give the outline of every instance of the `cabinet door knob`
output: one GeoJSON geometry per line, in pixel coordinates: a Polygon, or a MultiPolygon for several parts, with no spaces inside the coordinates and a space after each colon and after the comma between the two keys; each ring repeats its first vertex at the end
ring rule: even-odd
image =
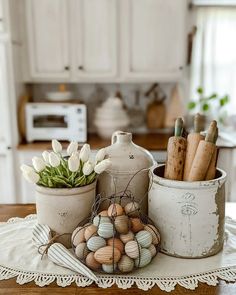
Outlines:
{"type": "Polygon", "coordinates": [[[71,68],[69,66],[65,66],[64,68],[65,70],[69,70],[71,68]]]}
{"type": "Polygon", "coordinates": [[[79,70],[83,70],[84,68],[81,64],[78,68],[79,70]]]}

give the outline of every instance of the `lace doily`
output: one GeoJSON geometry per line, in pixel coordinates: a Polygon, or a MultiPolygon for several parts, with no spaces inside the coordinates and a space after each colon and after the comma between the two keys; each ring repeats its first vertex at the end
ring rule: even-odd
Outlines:
{"type": "MultiPolygon", "coordinates": [[[[161,289],[168,292],[172,291],[177,284],[187,289],[193,290],[197,287],[199,282],[206,283],[214,286],[218,284],[219,279],[224,280],[229,282],[236,281],[236,221],[227,218],[226,225],[226,234],[224,250],[220,253],[212,257],[200,259],[183,259],[171,257],[159,253],[150,265],[133,273],[124,275],[105,275],[97,274],[98,278],[97,286],[104,288],[108,288],[115,284],[120,288],[127,289],[136,284],[139,289],[148,290],[156,285],[161,289]]],[[[89,286],[93,281],[68,269],[56,265],[49,261],[46,256],[42,260],[32,243],[31,238],[32,229],[36,223],[36,215],[30,215],[25,218],[12,218],[6,223],[0,224],[0,280],[13,278],[15,277],[17,283],[24,284],[33,281],[39,286],[44,286],[56,281],[57,285],[64,287],[68,286],[73,283],[80,287],[89,286]]]]}

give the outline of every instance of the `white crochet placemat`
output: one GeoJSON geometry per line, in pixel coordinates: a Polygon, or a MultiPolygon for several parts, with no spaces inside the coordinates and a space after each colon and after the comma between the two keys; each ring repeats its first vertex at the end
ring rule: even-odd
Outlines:
{"type": "MultiPolygon", "coordinates": [[[[169,292],[173,290],[177,284],[188,289],[195,289],[200,281],[212,285],[216,285],[220,279],[227,281],[236,281],[236,221],[231,219],[227,218],[226,223],[226,230],[224,250],[218,254],[209,258],[199,259],[183,259],[171,257],[160,253],[155,257],[151,264],[144,268],[136,271],[130,274],[120,275],[111,275],[97,274],[98,278],[97,285],[103,288],[107,288],[115,284],[120,288],[126,289],[136,284],[139,289],[147,290],[156,285],[161,289],[169,292]]],[[[32,241],[32,230],[36,223],[36,215],[30,215],[24,219],[18,218],[12,218],[6,223],[0,224],[0,280],[16,277],[16,283],[23,284],[33,281],[39,286],[43,286],[48,285],[54,281],[60,286],[65,287],[74,282],[80,287],[89,286],[93,281],[68,269],[56,265],[48,259],[46,255],[42,259],[32,241]]]]}

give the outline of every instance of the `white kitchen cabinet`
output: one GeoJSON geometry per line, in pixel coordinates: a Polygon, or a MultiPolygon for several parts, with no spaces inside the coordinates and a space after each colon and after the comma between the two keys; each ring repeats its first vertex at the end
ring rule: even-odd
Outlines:
{"type": "Polygon", "coordinates": [[[72,47],[74,51],[74,71],[75,75],[79,80],[86,79],[90,80],[95,79],[108,79],[116,76],[117,72],[117,0],[74,0],[72,8],[72,19],[74,23],[72,25],[73,34],[72,47]]]}
{"type": "Polygon", "coordinates": [[[186,48],[187,40],[186,28],[187,6],[187,0],[121,0],[121,8],[122,50],[122,68],[124,77],[132,80],[141,80],[172,81],[178,79],[182,74],[182,70],[185,65],[186,48]]]}
{"type": "Polygon", "coordinates": [[[69,51],[70,41],[69,34],[69,1],[61,0],[26,0],[27,22],[26,21],[27,29],[27,33],[29,57],[29,66],[30,64],[29,74],[31,79],[42,79],[67,80],[70,76],[70,62],[69,58],[70,54],[69,51]]]}

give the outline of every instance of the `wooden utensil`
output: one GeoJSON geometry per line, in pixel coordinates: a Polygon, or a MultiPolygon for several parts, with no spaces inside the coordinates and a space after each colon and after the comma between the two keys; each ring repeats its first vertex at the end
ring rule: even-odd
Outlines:
{"type": "MultiPolygon", "coordinates": [[[[215,145],[214,150],[214,152],[210,163],[209,166],[206,176],[205,180],[210,180],[215,178],[216,174],[217,161],[218,155],[219,150],[218,149],[216,145],[215,145]]],[[[216,143],[218,136],[218,129],[217,127],[214,139],[214,143],[216,144],[216,143]]]]}
{"type": "Polygon", "coordinates": [[[167,161],[166,163],[164,177],[173,180],[182,180],[183,176],[186,151],[187,142],[185,138],[183,136],[182,138],[183,126],[183,120],[182,118],[178,118],[175,123],[175,135],[169,138],[167,150],[167,161]]]}

